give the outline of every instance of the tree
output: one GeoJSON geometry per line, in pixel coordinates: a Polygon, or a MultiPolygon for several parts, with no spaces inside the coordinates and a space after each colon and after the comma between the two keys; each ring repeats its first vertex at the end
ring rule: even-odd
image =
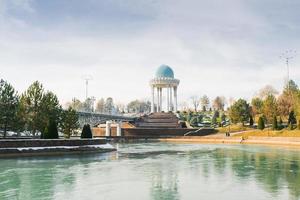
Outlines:
{"type": "Polygon", "coordinates": [[[258,114],[261,114],[262,113],[263,103],[263,102],[260,98],[256,97],[257,98],[253,98],[251,102],[252,110],[252,112],[254,116],[258,114]]]}
{"type": "Polygon", "coordinates": [[[271,95],[275,96],[276,94],[277,96],[278,92],[274,87],[270,85],[266,85],[266,86],[259,90],[258,95],[261,99],[263,99],[271,95]]]}
{"type": "Polygon", "coordinates": [[[112,114],[113,110],[114,110],[114,106],[113,99],[110,97],[106,99],[105,106],[105,113],[112,114]]]}
{"type": "Polygon", "coordinates": [[[220,116],[220,115],[219,111],[216,110],[213,115],[211,122],[213,125],[217,124],[217,120],[220,116]]]}
{"type": "Polygon", "coordinates": [[[268,95],[263,102],[263,113],[266,117],[267,118],[267,122],[271,123],[275,115],[276,117],[277,115],[277,104],[276,99],[274,95],[268,95]]]}
{"type": "Polygon", "coordinates": [[[208,109],[210,102],[210,101],[207,95],[203,95],[200,99],[200,102],[202,107],[202,111],[206,112],[208,109]]]}
{"type": "Polygon", "coordinates": [[[105,100],[102,98],[97,102],[96,107],[96,112],[100,113],[104,113],[105,109],[105,100]]]}
{"type": "Polygon", "coordinates": [[[223,111],[224,111],[225,101],[225,97],[222,97],[218,96],[214,99],[213,104],[213,106],[212,104],[214,110],[223,111]]]}
{"type": "Polygon", "coordinates": [[[93,112],[93,109],[94,105],[93,107],[94,102],[94,98],[88,98],[83,102],[82,107],[82,111],[85,112],[93,112]]]}
{"type": "Polygon", "coordinates": [[[151,103],[149,101],[135,100],[127,104],[127,109],[129,113],[146,113],[150,112],[151,108],[151,103]]]}
{"type": "Polygon", "coordinates": [[[298,86],[293,80],[289,80],[287,84],[286,84],[284,88],[283,93],[290,93],[295,94],[299,92],[299,90],[298,86]]]}
{"type": "Polygon", "coordinates": [[[198,96],[192,96],[191,99],[192,104],[194,108],[194,111],[197,112],[198,106],[199,108],[200,100],[198,96]]]}
{"type": "Polygon", "coordinates": [[[72,102],[65,103],[67,104],[65,106],[66,108],[73,107],[71,108],[77,111],[83,111],[83,103],[78,99],[74,98],[73,97],[72,102]]]}
{"type": "Polygon", "coordinates": [[[85,124],[87,125],[84,125],[83,130],[82,128],[81,138],[93,138],[92,132],[89,124],[85,124]]]}
{"type": "Polygon", "coordinates": [[[250,116],[250,107],[246,100],[240,99],[234,103],[229,109],[229,117],[230,117],[232,122],[234,123],[238,123],[239,122],[243,123],[243,124],[249,120],[250,116]]]}
{"type": "Polygon", "coordinates": [[[252,115],[250,115],[249,125],[252,126],[254,125],[254,121],[252,115]]]}
{"type": "Polygon", "coordinates": [[[57,97],[54,93],[48,91],[43,95],[40,107],[40,109],[42,113],[40,116],[41,118],[40,123],[42,123],[38,126],[41,126],[41,130],[45,129],[49,120],[52,121],[60,122],[61,121],[60,116],[61,118],[62,109],[59,103],[59,101],[57,97]]]}
{"type": "Polygon", "coordinates": [[[226,120],[226,116],[223,112],[221,116],[221,122],[225,122],[226,120]]]}
{"type": "Polygon", "coordinates": [[[284,128],[283,123],[283,121],[281,117],[280,116],[279,121],[278,129],[280,129],[280,130],[284,128]]]}
{"type": "Polygon", "coordinates": [[[281,116],[288,116],[291,111],[293,110],[295,102],[294,103],[294,98],[289,93],[285,93],[285,92],[279,96],[277,102],[278,114],[281,116]]]}
{"type": "Polygon", "coordinates": [[[36,81],[31,85],[29,87],[22,96],[23,102],[25,107],[26,119],[26,123],[29,131],[31,131],[34,136],[38,131],[42,132],[45,129],[43,121],[44,118],[42,117],[43,113],[41,107],[44,93],[44,89],[42,85],[37,81],[36,81]]]}
{"type": "Polygon", "coordinates": [[[5,81],[1,80],[0,81],[0,125],[4,132],[4,138],[5,138],[7,134],[7,130],[12,130],[13,128],[16,117],[16,113],[18,106],[18,96],[15,90],[12,86],[12,85],[5,81]]]}
{"type": "Polygon", "coordinates": [[[289,114],[288,123],[288,127],[289,125],[290,129],[293,129],[293,126],[297,123],[296,118],[294,111],[291,111],[289,114]]]}
{"type": "Polygon", "coordinates": [[[71,135],[79,128],[78,115],[76,111],[71,107],[70,106],[67,110],[63,111],[62,116],[62,120],[61,127],[62,131],[64,134],[65,138],[70,138],[71,135]]]}
{"type": "Polygon", "coordinates": [[[258,124],[258,129],[263,130],[265,127],[265,125],[263,117],[259,117],[258,124]]]}
{"type": "Polygon", "coordinates": [[[272,126],[273,130],[277,130],[278,128],[277,118],[278,117],[274,116],[272,126]]]}
{"type": "Polygon", "coordinates": [[[57,122],[55,120],[51,119],[49,119],[49,121],[45,129],[42,133],[41,138],[46,139],[58,139],[59,137],[58,133],[57,122]]]}
{"type": "Polygon", "coordinates": [[[12,126],[12,131],[17,132],[19,137],[20,133],[20,132],[24,131],[26,127],[26,115],[24,103],[22,98],[19,98],[19,102],[16,111],[16,115],[14,121],[13,128],[12,126]]]}

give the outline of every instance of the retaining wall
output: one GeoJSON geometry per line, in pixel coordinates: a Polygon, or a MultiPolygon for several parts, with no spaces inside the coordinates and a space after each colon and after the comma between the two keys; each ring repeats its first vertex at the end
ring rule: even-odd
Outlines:
{"type": "Polygon", "coordinates": [[[106,140],[104,139],[53,139],[49,140],[41,139],[20,139],[22,140],[16,139],[8,139],[6,140],[0,140],[0,148],[10,148],[29,147],[42,147],[61,146],[78,146],[91,145],[95,145],[106,144],[106,140]]]}

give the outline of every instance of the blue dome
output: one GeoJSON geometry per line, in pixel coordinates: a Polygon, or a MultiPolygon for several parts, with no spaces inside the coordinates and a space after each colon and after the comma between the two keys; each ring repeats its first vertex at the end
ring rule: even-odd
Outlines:
{"type": "Polygon", "coordinates": [[[160,77],[169,78],[174,78],[174,73],[172,69],[173,68],[168,67],[170,66],[165,65],[161,65],[156,72],[156,78],[162,78],[160,77]]]}

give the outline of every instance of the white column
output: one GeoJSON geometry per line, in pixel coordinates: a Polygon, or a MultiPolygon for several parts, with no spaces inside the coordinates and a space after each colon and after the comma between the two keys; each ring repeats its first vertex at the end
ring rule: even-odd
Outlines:
{"type": "Polygon", "coordinates": [[[169,99],[170,95],[169,91],[170,89],[171,88],[167,87],[167,110],[169,113],[170,109],[170,103],[169,99]]]}
{"type": "Polygon", "coordinates": [[[105,136],[108,137],[112,134],[110,134],[111,130],[111,121],[106,121],[106,129],[105,136]]]}
{"type": "Polygon", "coordinates": [[[160,112],[164,111],[163,110],[162,105],[162,88],[160,88],[160,112]]]}
{"type": "Polygon", "coordinates": [[[118,122],[117,125],[117,136],[120,137],[122,136],[121,130],[122,124],[122,122],[118,122]]]}
{"type": "Polygon", "coordinates": [[[175,86],[174,89],[174,111],[177,112],[177,86],[175,86]]]}
{"type": "Polygon", "coordinates": [[[155,110],[154,105],[154,97],[155,99],[154,94],[154,87],[153,85],[151,89],[152,89],[151,93],[152,91],[152,95],[151,108],[151,113],[154,113],[155,112],[154,108],[155,110]]]}
{"type": "Polygon", "coordinates": [[[157,86],[157,112],[160,112],[160,91],[159,93],[160,90],[157,86]]]}
{"type": "Polygon", "coordinates": [[[171,87],[170,90],[170,111],[173,111],[173,106],[172,93],[173,87],[171,87]]]}

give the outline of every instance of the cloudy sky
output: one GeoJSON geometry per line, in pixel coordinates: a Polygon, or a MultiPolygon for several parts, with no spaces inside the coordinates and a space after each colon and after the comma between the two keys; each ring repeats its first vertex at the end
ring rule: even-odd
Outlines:
{"type": "MultiPolygon", "coordinates": [[[[83,76],[92,75],[89,94],[97,98],[112,96],[116,101],[127,102],[133,99],[150,98],[149,80],[154,76],[157,67],[166,63],[174,69],[176,77],[181,80],[179,91],[179,102],[187,100],[190,96],[206,94],[212,98],[217,96],[250,98],[255,92],[269,83],[279,90],[283,87],[286,71],[284,61],[279,58],[280,54],[288,49],[300,50],[300,0],[150,0],[0,0],[0,77],[10,81],[21,93],[36,79],[43,83],[45,88],[56,93],[63,104],[75,97],[84,100],[85,90],[83,76]]],[[[291,78],[300,83],[300,54],[291,61],[291,78]]]]}

